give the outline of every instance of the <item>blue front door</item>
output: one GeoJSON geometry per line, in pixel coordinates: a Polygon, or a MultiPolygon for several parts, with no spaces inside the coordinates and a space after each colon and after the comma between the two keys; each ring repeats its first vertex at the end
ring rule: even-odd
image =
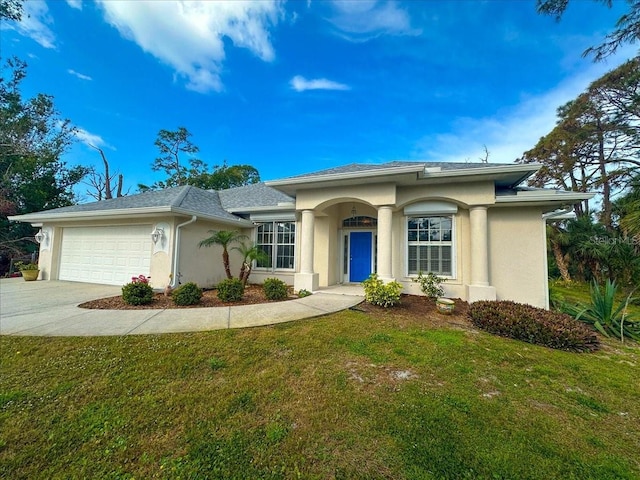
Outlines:
{"type": "Polygon", "coordinates": [[[349,279],[350,282],[361,282],[367,279],[372,272],[371,268],[372,260],[372,232],[350,232],[350,248],[349,279]]]}

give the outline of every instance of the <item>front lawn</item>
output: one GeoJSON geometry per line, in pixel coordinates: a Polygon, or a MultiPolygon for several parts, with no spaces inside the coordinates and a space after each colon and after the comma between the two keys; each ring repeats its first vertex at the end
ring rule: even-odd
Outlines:
{"type": "Polygon", "coordinates": [[[347,311],[329,316],[270,327],[174,335],[85,338],[0,337],[0,478],[25,479],[83,478],[366,479],[484,479],[629,479],[640,478],[640,347],[605,340],[603,349],[590,355],[556,351],[479,332],[462,320],[449,324],[447,317],[417,319],[398,310],[373,311],[347,311]]]}

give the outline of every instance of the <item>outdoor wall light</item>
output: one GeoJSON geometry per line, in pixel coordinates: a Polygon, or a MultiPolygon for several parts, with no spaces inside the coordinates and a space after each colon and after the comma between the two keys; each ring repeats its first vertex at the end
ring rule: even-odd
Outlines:
{"type": "Polygon", "coordinates": [[[351,211],[351,218],[355,219],[357,216],[357,210],[354,203],[352,210],[351,211]]]}
{"type": "Polygon", "coordinates": [[[34,235],[35,241],[39,244],[41,244],[47,240],[47,232],[43,232],[43,231],[41,228],[35,236],[34,235]]]}
{"type": "Polygon", "coordinates": [[[164,236],[164,230],[161,228],[156,227],[152,233],[151,232],[151,237],[154,244],[157,244],[159,240],[161,240],[164,236]]]}

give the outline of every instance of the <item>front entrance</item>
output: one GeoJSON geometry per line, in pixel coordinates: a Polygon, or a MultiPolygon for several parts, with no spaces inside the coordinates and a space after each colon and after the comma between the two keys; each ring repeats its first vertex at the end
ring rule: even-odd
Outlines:
{"type": "Polygon", "coordinates": [[[349,260],[349,282],[361,282],[367,279],[372,272],[373,264],[373,234],[369,231],[355,231],[349,233],[349,246],[348,250],[349,260]]]}

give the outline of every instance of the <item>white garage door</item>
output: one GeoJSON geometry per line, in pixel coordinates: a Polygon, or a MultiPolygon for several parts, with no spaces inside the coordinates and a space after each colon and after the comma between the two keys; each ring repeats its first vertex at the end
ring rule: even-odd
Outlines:
{"type": "Polygon", "coordinates": [[[123,285],[131,281],[131,277],[141,275],[150,275],[150,260],[152,252],[152,244],[150,234],[152,225],[134,225],[132,226],[96,227],[80,227],[64,228],[63,232],[59,276],[60,280],[64,280],[113,285],[123,285]]]}

